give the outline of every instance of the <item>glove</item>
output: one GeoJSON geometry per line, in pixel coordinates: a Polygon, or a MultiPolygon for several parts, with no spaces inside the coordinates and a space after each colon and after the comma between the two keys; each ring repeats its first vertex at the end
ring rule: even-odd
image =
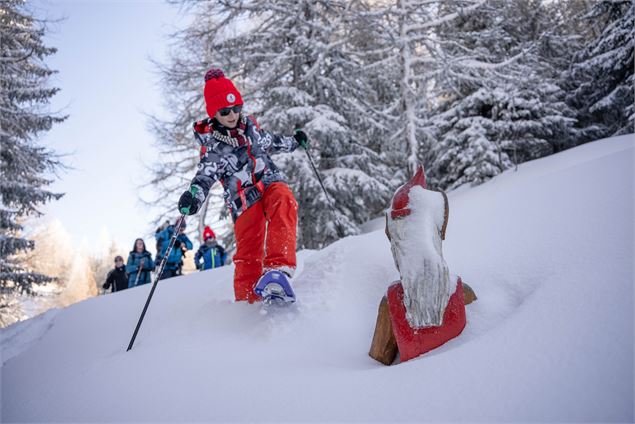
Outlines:
{"type": "Polygon", "coordinates": [[[182,244],[180,240],[177,239],[175,242],[174,247],[176,249],[178,249],[181,245],[182,244]]]}
{"type": "Polygon", "coordinates": [[[308,138],[306,134],[302,130],[298,128],[299,129],[295,129],[294,133],[294,137],[297,142],[298,142],[299,146],[305,149],[306,151],[308,148],[308,138]]]}
{"type": "Polygon", "coordinates": [[[179,200],[178,207],[180,213],[187,215],[191,215],[195,214],[198,210],[198,206],[197,202],[190,190],[184,192],[181,196],[179,200]]]}

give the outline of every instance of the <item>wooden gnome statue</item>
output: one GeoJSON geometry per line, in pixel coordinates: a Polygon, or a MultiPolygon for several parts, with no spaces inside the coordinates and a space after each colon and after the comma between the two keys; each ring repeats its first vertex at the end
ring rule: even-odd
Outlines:
{"type": "Polygon", "coordinates": [[[453,280],[442,254],[442,241],[445,237],[449,210],[447,196],[442,192],[427,190],[424,171],[421,165],[412,179],[398,189],[392,200],[391,208],[386,215],[386,233],[391,243],[391,250],[401,279],[390,286],[381,304],[370,355],[384,364],[392,363],[398,350],[402,362],[418,356],[443,344],[461,333],[466,323],[463,289],[460,278],[453,280]]]}

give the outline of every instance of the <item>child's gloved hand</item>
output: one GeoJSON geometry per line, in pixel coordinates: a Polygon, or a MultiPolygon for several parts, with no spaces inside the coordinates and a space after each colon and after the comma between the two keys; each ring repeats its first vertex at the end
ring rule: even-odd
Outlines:
{"type": "Polygon", "coordinates": [[[180,213],[187,215],[191,215],[195,214],[198,210],[198,205],[195,199],[190,190],[184,192],[181,196],[179,200],[178,207],[180,213]]]}
{"type": "Polygon", "coordinates": [[[298,128],[299,129],[295,129],[294,133],[294,137],[297,142],[298,142],[299,146],[305,149],[305,150],[308,149],[308,144],[309,146],[308,140],[308,136],[302,130],[298,128]]]}

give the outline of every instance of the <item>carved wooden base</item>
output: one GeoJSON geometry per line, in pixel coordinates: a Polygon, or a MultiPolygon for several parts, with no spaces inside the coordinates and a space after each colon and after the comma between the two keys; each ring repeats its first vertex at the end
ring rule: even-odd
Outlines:
{"type": "Polygon", "coordinates": [[[471,287],[467,284],[464,282],[462,282],[464,298],[464,304],[467,305],[473,302],[478,299],[475,293],[471,287]]]}
{"type": "Polygon", "coordinates": [[[389,310],[387,296],[384,296],[380,302],[374,335],[369,354],[371,357],[385,365],[391,365],[394,361],[398,352],[397,343],[393,333],[389,310]]]}
{"type": "MultiPolygon", "coordinates": [[[[399,352],[398,344],[393,331],[393,325],[387,296],[383,296],[378,309],[378,314],[374,333],[369,354],[372,358],[385,365],[389,365],[393,364],[399,352]]],[[[464,305],[471,303],[477,298],[473,290],[469,285],[462,283],[462,292],[464,300],[464,305]]],[[[417,332],[436,333],[429,329],[416,331],[417,332]]],[[[405,360],[410,359],[414,355],[407,352],[405,360]]],[[[429,334],[429,337],[438,338],[437,334],[429,334]]],[[[455,337],[461,330],[455,332],[450,337],[455,337]]],[[[439,343],[432,343],[434,345],[439,343]]]]}

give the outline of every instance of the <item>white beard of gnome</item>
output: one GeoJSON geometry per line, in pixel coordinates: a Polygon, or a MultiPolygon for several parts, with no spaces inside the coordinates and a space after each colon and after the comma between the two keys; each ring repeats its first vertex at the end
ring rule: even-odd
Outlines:
{"type": "Polygon", "coordinates": [[[392,208],[387,214],[387,230],[391,243],[391,248],[395,263],[399,271],[404,292],[404,304],[408,322],[412,328],[422,328],[442,325],[444,313],[450,298],[456,287],[450,283],[448,267],[442,255],[441,238],[446,216],[446,205],[444,197],[441,193],[425,189],[425,177],[421,166],[416,175],[407,183],[398,190],[393,199],[392,208]]]}

